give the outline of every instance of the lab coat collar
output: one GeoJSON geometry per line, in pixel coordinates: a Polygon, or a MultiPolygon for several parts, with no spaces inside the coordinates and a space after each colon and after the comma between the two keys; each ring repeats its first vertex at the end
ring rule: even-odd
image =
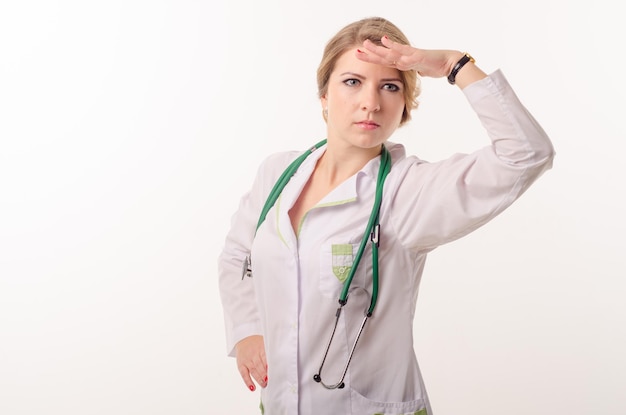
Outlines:
{"type": "MultiPolygon", "coordinates": [[[[336,188],[323,198],[315,207],[326,206],[350,201],[356,201],[358,197],[358,181],[365,178],[375,183],[377,179],[380,162],[380,157],[376,157],[371,160],[358,172],[336,188]]],[[[312,173],[319,158],[325,153],[327,146],[325,145],[311,154],[302,164],[292,179],[295,185],[292,189],[296,192],[289,192],[291,197],[283,197],[284,206],[293,206],[302,189],[312,173]]],[[[385,144],[391,155],[393,163],[405,157],[405,153],[404,146],[390,142],[385,144]]]]}
{"type": "MultiPolygon", "coordinates": [[[[295,246],[295,240],[286,235],[295,236],[292,231],[291,224],[288,213],[296,201],[311,175],[319,158],[326,152],[326,145],[313,152],[306,158],[283,191],[277,203],[278,215],[278,231],[283,237],[283,241],[289,246],[295,246]]],[[[380,157],[376,157],[368,162],[361,170],[334,189],[319,202],[313,209],[321,208],[358,201],[359,181],[366,180],[375,185],[377,179],[380,162],[380,157]]],[[[392,162],[405,156],[403,146],[391,143],[385,144],[392,155],[392,162]]]]}

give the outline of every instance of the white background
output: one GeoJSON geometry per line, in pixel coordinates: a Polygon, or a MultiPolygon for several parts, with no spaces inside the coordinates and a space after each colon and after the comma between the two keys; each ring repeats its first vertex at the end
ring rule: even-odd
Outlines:
{"type": "MultiPolygon", "coordinates": [[[[382,15],[397,24],[417,47],[468,50],[486,72],[501,68],[524,102],[550,135],[558,153],[553,167],[508,211],[470,236],[434,251],[426,267],[415,321],[417,353],[436,414],[625,414],[626,287],[624,173],[625,130],[624,123],[624,30],[618,1],[570,2],[563,0],[398,1],[173,1],[12,1],[0,4],[0,415],[257,413],[258,393],[250,393],[238,376],[233,360],[226,357],[220,300],[217,292],[216,259],[240,195],[248,189],[259,162],[271,152],[304,148],[324,137],[324,125],[316,96],[315,73],[325,42],[343,25],[366,16],[382,15]]],[[[421,106],[393,139],[424,159],[435,160],[483,146],[488,142],[462,94],[443,79],[424,79],[421,106]]]]}

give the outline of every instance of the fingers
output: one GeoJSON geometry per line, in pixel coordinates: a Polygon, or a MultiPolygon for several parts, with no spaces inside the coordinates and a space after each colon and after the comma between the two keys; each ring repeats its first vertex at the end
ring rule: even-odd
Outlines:
{"type": "Polygon", "coordinates": [[[363,48],[357,50],[357,57],[366,62],[392,67],[396,68],[403,71],[412,69],[411,55],[414,53],[415,49],[409,46],[396,43],[384,36],[381,40],[383,46],[379,46],[368,40],[364,40],[363,48]]]}
{"type": "Polygon", "coordinates": [[[255,391],[256,387],[250,376],[249,370],[244,366],[239,366],[238,368],[241,376],[244,382],[250,391],[255,391]]]}
{"type": "Polygon", "coordinates": [[[245,365],[240,365],[238,368],[243,381],[248,389],[251,391],[255,391],[256,389],[255,383],[263,388],[267,386],[268,379],[267,374],[266,368],[264,365],[262,368],[255,366],[249,367],[245,365]]]}
{"type": "Polygon", "coordinates": [[[420,76],[435,77],[444,77],[449,74],[453,66],[459,59],[462,53],[454,50],[442,50],[420,49],[411,46],[398,43],[391,40],[385,36],[381,40],[382,45],[378,45],[368,40],[364,40],[362,48],[357,49],[356,55],[358,59],[371,63],[395,68],[401,71],[415,70],[420,76]]]}
{"type": "Polygon", "coordinates": [[[268,382],[267,371],[267,367],[260,358],[255,359],[239,363],[238,367],[241,377],[248,388],[252,391],[256,390],[255,383],[261,387],[266,387],[268,382]]]}
{"type": "Polygon", "coordinates": [[[267,386],[268,379],[267,374],[267,363],[262,336],[251,336],[237,343],[236,352],[237,364],[239,372],[247,388],[251,391],[256,390],[255,382],[263,388],[267,386]]]}
{"type": "Polygon", "coordinates": [[[372,42],[366,39],[363,44],[363,49],[358,49],[357,56],[361,59],[367,62],[372,63],[383,65],[392,66],[396,62],[399,57],[399,53],[394,53],[390,48],[382,46],[377,45],[372,42]]]}
{"type": "Polygon", "coordinates": [[[264,359],[259,355],[255,355],[252,360],[248,365],[247,368],[250,374],[259,386],[265,387],[267,383],[267,368],[264,362],[264,359]]]}
{"type": "Polygon", "coordinates": [[[400,55],[407,56],[412,54],[416,49],[411,46],[407,45],[398,43],[391,40],[386,36],[381,37],[381,43],[390,50],[395,52],[400,55]]]}

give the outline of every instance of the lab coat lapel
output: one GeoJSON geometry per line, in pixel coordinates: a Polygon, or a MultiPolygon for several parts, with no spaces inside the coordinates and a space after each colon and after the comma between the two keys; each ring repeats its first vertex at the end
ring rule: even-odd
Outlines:
{"type": "Polygon", "coordinates": [[[295,252],[297,245],[297,238],[292,228],[289,216],[289,211],[296,201],[312,173],[315,166],[318,160],[325,151],[326,147],[324,146],[307,157],[292,177],[287,185],[283,190],[275,206],[275,211],[271,213],[276,215],[276,219],[277,233],[285,245],[291,250],[295,252]]]}
{"type": "MultiPolygon", "coordinates": [[[[295,203],[305,185],[309,179],[318,160],[324,152],[325,147],[311,154],[303,163],[291,179],[289,183],[284,189],[276,204],[277,226],[277,232],[284,243],[294,252],[297,246],[297,238],[292,228],[288,212],[295,203]]],[[[380,157],[377,157],[366,164],[361,171],[351,177],[334,189],[321,200],[313,209],[325,208],[342,204],[355,202],[358,198],[358,183],[360,176],[365,175],[375,182],[375,178],[380,164],[380,157]]]]}

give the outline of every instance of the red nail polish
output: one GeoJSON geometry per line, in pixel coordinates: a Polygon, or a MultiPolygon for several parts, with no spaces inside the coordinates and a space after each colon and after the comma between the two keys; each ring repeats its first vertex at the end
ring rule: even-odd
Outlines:
{"type": "Polygon", "coordinates": [[[253,391],[255,390],[255,386],[253,385],[249,385],[249,387],[250,391],[254,392],[253,391]]]}
{"type": "Polygon", "coordinates": [[[264,381],[267,382],[268,381],[268,377],[266,376],[265,375],[264,381]]]}
{"type": "Polygon", "coordinates": [[[363,53],[363,51],[359,49],[357,49],[358,54],[359,53],[363,53]]]}

